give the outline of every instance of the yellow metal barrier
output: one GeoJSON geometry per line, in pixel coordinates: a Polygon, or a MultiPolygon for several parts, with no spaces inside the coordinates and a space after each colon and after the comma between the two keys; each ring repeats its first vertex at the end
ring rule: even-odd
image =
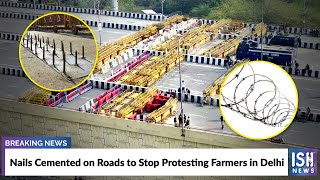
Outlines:
{"type": "Polygon", "coordinates": [[[164,105],[160,108],[154,111],[147,115],[147,120],[148,122],[163,123],[172,115],[174,115],[176,113],[178,104],[178,100],[176,99],[170,98],[166,103],[165,105],[164,105]]]}
{"type": "Polygon", "coordinates": [[[135,108],[136,111],[140,110],[144,107],[146,103],[152,99],[158,92],[158,90],[157,89],[153,87],[154,88],[150,88],[145,92],[136,97],[130,104],[131,106],[135,108]]]}
{"type": "Polygon", "coordinates": [[[261,37],[262,34],[262,37],[266,35],[267,31],[267,25],[263,23],[260,23],[255,26],[255,31],[252,33],[254,33],[256,37],[261,37]]]}
{"type": "Polygon", "coordinates": [[[119,78],[118,82],[138,86],[150,87],[151,86],[167,72],[168,72],[174,68],[179,61],[183,61],[183,54],[181,53],[179,57],[177,53],[168,53],[167,55],[163,56],[157,56],[153,57],[149,60],[144,62],[140,65],[130,72],[129,72],[120,78],[119,78]]]}
{"type": "Polygon", "coordinates": [[[169,28],[174,24],[178,23],[184,20],[186,20],[186,17],[177,15],[178,16],[173,16],[167,19],[166,20],[156,24],[150,25],[131,35],[121,39],[113,44],[107,44],[100,48],[98,54],[98,59],[95,71],[96,72],[100,71],[102,66],[108,62],[111,59],[125,51],[128,47],[129,46],[133,46],[144,39],[148,38],[153,35],[157,33],[160,30],[164,28],[169,28]]]}
{"type": "Polygon", "coordinates": [[[241,41],[241,37],[234,39],[229,39],[220,43],[216,46],[215,46],[204,53],[203,54],[203,55],[210,56],[217,58],[224,58],[229,54],[231,54],[235,52],[238,47],[238,46],[241,41]]]}

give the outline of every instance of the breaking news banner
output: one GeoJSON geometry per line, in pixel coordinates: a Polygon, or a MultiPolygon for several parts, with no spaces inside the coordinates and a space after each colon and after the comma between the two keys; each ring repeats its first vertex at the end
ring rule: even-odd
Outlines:
{"type": "Polygon", "coordinates": [[[317,176],[317,151],[312,149],[71,149],[71,137],[2,137],[2,175],[5,176],[289,176],[317,176]]]}

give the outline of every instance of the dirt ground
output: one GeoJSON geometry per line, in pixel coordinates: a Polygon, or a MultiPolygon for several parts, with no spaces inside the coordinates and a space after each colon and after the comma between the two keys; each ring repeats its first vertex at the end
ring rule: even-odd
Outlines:
{"type": "MultiPolygon", "coordinates": [[[[21,46],[21,56],[23,59],[23,64],[26,71],[29,76],[36,82],[40,85],[50,89],[59,90],[61,90],[73,87],[75,84],[69,81],[63,76],[47,65],[27,49],[21,46]]],[[[81,81],[77,82],[78,83],[81,81]]]]}
{"type": "MultiPolygon", "coordinates": [[[[69,81],[62,75],[44,62],[33,54],[27,49],[21,46],[21,57],[23,65],[28,75],[36,82],[40,85],[50,89],[58,90],[62,90],[70,88],[81,82],[86,77],[74,80],[74,82],[69,81]]],[[[78,57],[82,57],[82,46],[84,46],[85,52],[85,57],[88,61],[92,62],[92,69],[96,58],[96,44],[92,36],[87,35],[89,34],[74,35],[70,33],[61,32],[59,33],[47,32],[31,31],[27,32],[34,36],[36,35],[47,40],[47,36],[51,46],[54,38],[57,48],[61,48],[61,40],[64,44],[64,48],[66,53],[70,53],[70,42],[72,42],[72,48],[73,54],[76,50],[78,53],[78,57]]]]}

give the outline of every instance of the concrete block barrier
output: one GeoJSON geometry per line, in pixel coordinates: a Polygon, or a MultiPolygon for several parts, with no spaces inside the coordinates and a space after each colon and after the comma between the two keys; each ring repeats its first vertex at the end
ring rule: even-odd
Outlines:
{"type": "Polygon", "coordinates": [[[0,74],[4,75],[15,76],[22,77],[26,77],[25,73],[23,71],[20,67],[13,67],[12,65],[12,67],[0,65],[0,74]]]}
{"type": "Polygon", "coordinates": [[[15,41],[20,41],[21,35],[12,33],[5,32],[1,32],[0,30],[0,39],[15,41]]]}
{"type": "MultiPolygon", "coordinates": [[[[144,28],[143,26],[131,25],[115,23],[100,22],[102,23],[102,27],[105,28],[119,29],[124,30],[138,31],[144,28]]],[[[88,25],[94,27],[98,27],[99,22],[97,21],[88,20],[84,20],[88,25]]]]}
{"type": "Polygon", "coordinates": [[[315,49],[320,50],[320,43],[306,42],[301,42],[299,45],[300,48],[315,49]]]}
{"type": "Polygon", "coordinates": [[[234,34],[219,34],[218,38],[221,39],[225,40],[229,39],[233,39],[239,37],[238,35],[234,34]]]}
{"type": "MultiPolygon", "coordinates": [[[[7,1],[0,1],[0,6],[13,7],[21,8],[38,9],[42,10],[61,11],[75,13],[97,14],[99,13],[99,11],[94,9],[86,8],[66,7],[55,6],[51,5],[37,4],[34,7],[34,4],[28,3],[13,2],[7,1]]],[[[123,12],[100,10],[100,14],[108,16],[113,16],[127,18],[141,19],[145,20],[160,21],[164,20],[168,17],[161,15],[158,14],[154,15],[150,15],[137,13],[123,12]]]]}
{"type": "Polygon", "coordinates": [[[160,56],[165,54],[165,52],[163,51],[147,50],[138,48],[132,48],[133,54],[137,56],[145,52],[151,53],[156,56],[160,56]]]}
{"type": "Polygon", "coordinates": [[[227,60],[222,58],[218,58],[202,56],[193,55],[185,54],[185,61],[194,63],[203,64],[213,65],[225,67],[227,66],[227,60]]]}
{"type": "Polygon", "coordinates": [[[133,86],[134,85],[121,84],[114,82],[109,82],[94,80],[89,80],[93,83],[93,87],[95,88],[102,89],[106,89],[106,90],[110,89],[115,86],[119,86],[123,88],[123,90],[133,90],[141,92],[145,92],[148,88],[147,87],[133,86]]]}
{"type": "MultiPolygon", "coordinates": [[[[315,122],[320,122],[320,114],[314,113],[311,112],[308,121],[315,122]]],[[[295,116],[299,119],[303,119],[306,118],[306,111],[299,111],[298,113],[297,111],[297,116],[295,116]]]]}
{"type": "Polygon", "coordinates": [[[288,74],[293,75],[308,77],[318,78],[320,77],[320,73],[319,75],[320,71],[318,70],[308,70],[308,71],[305,69],[297,69],[297,70],[291,67],[284,67],[282,68],[288,72],[288,74]]]}
{"type": "Polygon", "coordinates": [[[0,17],[5,18],[23,19],[29,20],[33,20],[39,17],[39,15],[28,14],[24,13],[10,12],[0,12],[0,17]]]}
{"type": "Polygon", "coordinates": [[[202,19],[199,20],[203,23],[201,24],[208,24],[209,25],[214,24],[218,22],[218,20],[202,19]]]}

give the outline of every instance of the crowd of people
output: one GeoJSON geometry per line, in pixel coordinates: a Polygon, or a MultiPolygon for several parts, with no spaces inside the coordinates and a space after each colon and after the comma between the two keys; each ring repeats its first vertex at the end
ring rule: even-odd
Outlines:
{"type": "Polygon", "coordinates": [[[175,127],[182,127],[184,124],[184,128],[189,129],[190,129],[190,120],[191,122],[190,116],[186,116],[186,114],[181,115],[183,114],[181,113],[178,118],[178,122],[177,119],[177,117],[174,117],[174,123],[175,127]]]}
{"type": "MultiPolygon", "coordinates": [[[[300,74],[299,64],[296,60],[294,63],[295,68],[294,66],[295,70],[295,74],[300,74]]],[[[306,72],[309,72],[311,69],[309,64],[306,64],[305,68],[304,68],[306,72]]]]}
{"type": "Polygon", "coordinates": [[[190,95],[191,93],[190,89],[185,87],[185,84],[183,80],[182,81],[182,88],[179,87],[177,90],[173,89],[169,89],[168,91],[170,95],[171,94],[173,98],[176,98],[176,94],[177,92],[179,93],[183,92],[182,93],[186,95],[190,95]]]}

